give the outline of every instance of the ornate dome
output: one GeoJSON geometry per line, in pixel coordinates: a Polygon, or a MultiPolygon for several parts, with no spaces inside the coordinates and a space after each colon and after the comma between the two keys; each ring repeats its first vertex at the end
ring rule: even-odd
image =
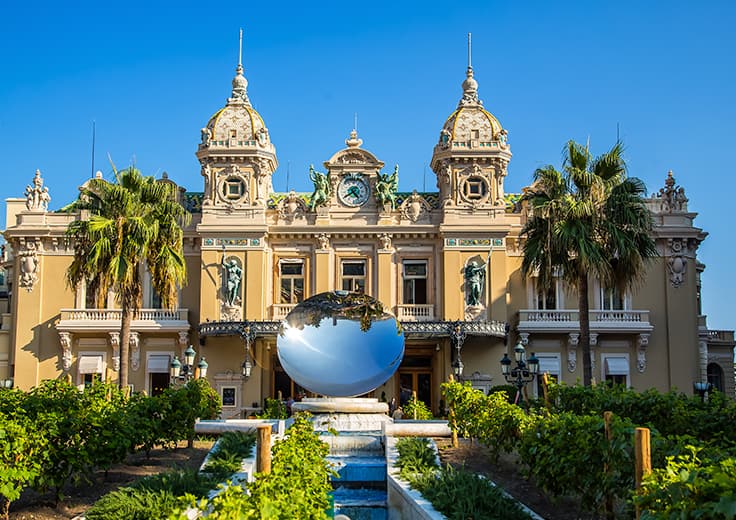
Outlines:
{"type": "Polygon", "coordinates": [[[238,64],[235,77],[232,81],[232,93],[225,106],[214,114],[202,130],[202,140],[200,147],[218,146],[239,147],[251,147],[272,148],[269,134],[264,121],[260,115],[252,106],[247,95],[247,81],[243,74],[243,65],[238,64]]]}
{"type": "Polygon", "coordinates": [[[489,112],[483,108],[483,104],[478,97],[478,82],[474,79],[472,66],[468,66],[465,79],[462,84],[463,94],[456,110],[448,117],[440,133],[439,144],[449,146],[453,142],[466,143],[472,141],[483,143],[489,143],[495,141],[505,142],[506,134],[499,121],[489,112]]]}

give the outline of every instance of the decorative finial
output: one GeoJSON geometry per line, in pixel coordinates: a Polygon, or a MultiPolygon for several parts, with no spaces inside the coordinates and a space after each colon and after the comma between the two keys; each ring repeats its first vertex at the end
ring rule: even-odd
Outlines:
{"type": "Polygon", "coordinates": [[[348,147],[352,148],[356,148],[361,146],[363,142],[363,140],[358,138],[358,134],[356,129],[353,129],[350,133],[350,137],[345,142],[348,147]]]}
{"type": "Polygon", "coordinates": [[[239,35],[239,54],[238,63],[236,69],[236,74],[232,81],[232,92],[228,103],[235,102],[244,102],[247,106],[251,105],[247,96],[247,87],[248,83],[243,74],[242,57],[242,40],[243,30],[240,28],[239,35]]]}
{"type": "Polygon", "coordinates": [[[463,94],[458,106],[463,106],[475,104],[479,104],[482,105],[482,101],[479,100],[477,91],[478,87],[478,82],[473,78],[474,74],[472,66],[472,35],[469,31],[468,36],[468,64],[466,72],[466,79],[462,82],[463,94]]]}
{"type": "Polygon", "coordinates": [[[244,29],[240,28],[239,33],[239,52],[238,65],[242,67],[242,46],[243,34],[243,30],[244,29]]]}
{"type": "Polygon", "coordinates": [[[468,68],[472,69],[472,33],[468,32],[468,68]]]}

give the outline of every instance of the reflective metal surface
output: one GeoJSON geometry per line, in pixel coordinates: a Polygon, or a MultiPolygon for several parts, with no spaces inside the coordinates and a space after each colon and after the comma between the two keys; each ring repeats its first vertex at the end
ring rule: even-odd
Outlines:
{"type": "Polygon", "coordinates": [[[277,340],[278,357],[284,370],[298,384],[314,393],[327,396],[346,397],[360,395],[373,390],[390,378],[399,366],[404,353],[404,335],[400,324],[391,314],[384,312],[382,304],[370,296],[340,291],[319,294],[302,302],[293,309],[282,323],[277,340]]]}

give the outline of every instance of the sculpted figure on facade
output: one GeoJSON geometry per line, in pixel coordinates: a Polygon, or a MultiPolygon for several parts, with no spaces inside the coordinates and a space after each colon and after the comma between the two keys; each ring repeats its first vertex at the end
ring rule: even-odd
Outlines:
{"type": "Polygon", "coordinates": [[[328,169],[327,175],[316,171],[312,165],[310,165],[309,176],[314,185],[314,189],[310,199],[309,208],[310,211],[314,211],[318,207],[325,205],[329,202],[329,198],[331,194],[331,182],[329,170],[328,169]]]}
{"type": "Polygon", "coordinates": [[[671,171],[669,171],[665,183],[664,187],[660,189],[658,195],[656,195],[661,201],[660,206],[662,211],[669,213],[678,212],[686,212],[688,199],[685,194],[684,188],[680,186],[675,186],[676,182],[671,171]]]}
{"type": "Polygon", "coordinates": [[[398,165],[396,165],[392,174],[380,174],[379,172],[375,187],[375,197],[379,204],[394,210],[396,206],[396,197],[398,190],[398,165]]]}
{"type": "Polygon", "coordinates": [[[20,276],[19,285],[24,288],[29,292],[32,291],[38,279],[39,264],[39,260],[37,252],[37,248],[35,242],[28,242],[25,247],[19,252],[20,276]]]}
{"type": "Polygon", "coordinates": [[[202,206],[208,206],[212,204],[212,195],[210,189],[210,185],[211,167],[209,163],[202,165],[201,174],[204,179],[204,190],[203,201],[202,206]]]}
{"type": "Polygon", "coordinates": [[[384,250],[390,250],[392,247],[392,235],[387,233],[384,233],[378,236],[381,243],[381,248],[384,250]]]}
{"type": "Polygon", "coordinates": [[[112,359],[112,367],[115,372],[120,370],[120,332],[109,332],[110,342],[112,349],[113,354],[112,359]]]}
{"type": "Polygon", "coordinates": [[[33,181],[32,186],[27,184],[24,194],[26,198],[26,208],[30,211],[47,211],[51,198],[47,187],[43,187],[43,180],[41,177],[40,170],[37,169],[33,181]]]}
{"type": "Polygon", "coordinates": [[[668,268],[670,272],[670,282],[674,288],[679,288],[684,282],[687,269],[687,260],[684,255],[685,251],[684,245],[685,241],[680,239],[670,239],[669,242],[670,255],[668,261],[668,268]]]}
{"type": "Polygon", "coordinates": [[[60,343],[62,350],[62,369],[67,372],[70,369],[72,360],[72,338],[71,333],[67,332],[59,332],[60,343]]]}
{"type": "Polygon", "coordinates": [[[132,331],[130,333],[129,345],[131,360],[131,370],[136,371],[140,368],[140,337],[138,332],[132,331]]]}
{"type": "Polygon", "coordinates": [[[222,265],[223,269],[223,277],[225,281],[225,303],[230,306],[235,306],[240,302],[241,286],[241,281],[243,272],[236,259],[231,257],[229,261],[225,260],[223,255],[222,265]]]}
{"type": "Polygon", "coordinates": [[[316,237],[319,243],[320,249],[323,250],[328,250],[330,247],[330,237],[329,235],[325,233],[321,233],[316,237]]]}
{"type": "Polygon", "coordinates": [[[206,146],[208,146],[209,145],[212,138],[212,134],[210,129],[205,127],[201,129],[201,143],[206,146]]]}
{"type": "Polygon", "coordinates": [[[474,260],[473,260],[468,263],[464,269],[464,275],[466,287],[466,302],[468,306],[476,307],[481,305],[481,299],[485,278],[485,272],[488,261],[482,264],[474,260]]]}

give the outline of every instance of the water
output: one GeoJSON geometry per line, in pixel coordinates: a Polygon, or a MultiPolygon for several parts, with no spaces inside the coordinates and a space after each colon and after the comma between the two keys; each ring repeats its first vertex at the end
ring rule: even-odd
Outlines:
{"type": "Polygon", "coordinates": [[[386,462],[384,445],[381,435],[362,435],[353,433],[347,435],[341,434],[332,438],[330,455],[326,457],[340,477],[333,478],[335,513],[346,515],[352,520],[387,520],[386,462]]]}

